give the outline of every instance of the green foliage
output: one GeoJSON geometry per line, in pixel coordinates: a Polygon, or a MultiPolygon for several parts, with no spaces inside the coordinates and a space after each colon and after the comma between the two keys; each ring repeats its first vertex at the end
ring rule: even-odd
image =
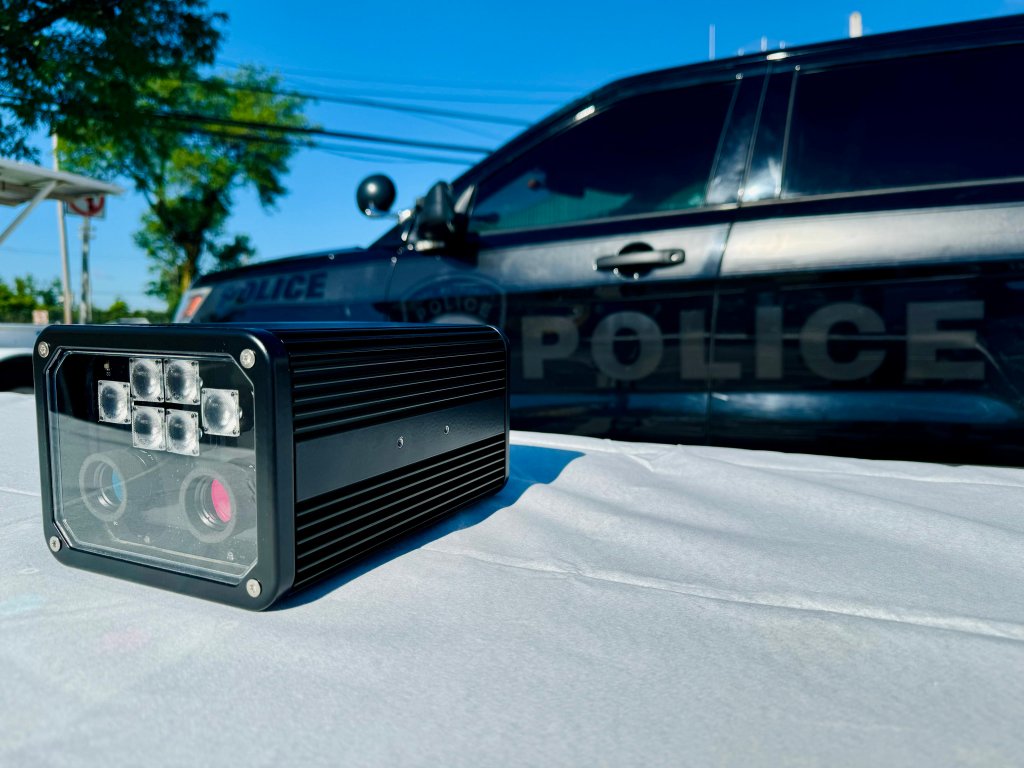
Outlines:
{"type": "Polygon", "coordinates": [[[213,63],[221,35],[217,28],[227,16],[207,10],[207,0],[6,0],[0,4],[0,156],[34,159],[26,137],[41,128],[60,135],[62,167],[96,176],[128,178],[150,204],[135,241],[151,256],[154,279],[148,286],[149,293],[166,299],[170,310],[200,270],[237,266],[255,253],[247,238],[225,233],[236,191],[251,188],[266,209],[286,191],[281,181],[297,146],[285,133],[261,126],[306,127],[303,99],[276,94],[279,79],[256,68],[244,68],[231,78],[200,78],[200,69],[213,63]]]}
{"type": "Polygon", "coordinates": [[[41,129],[79,144],[100,136],[114,146],[145,145],[152,118],[140,105],[159,110],[169,107],[157,83],[168,80],[185,81],[195,78],[198,68],[212,63],[221,37],[216,25],[225,21],[225,14],[208,12],[206,0],[5,0],[0,6],[0,156],[34,160],[37,154],[27,143],[29,133],[41,129]]]}
{"type": "Polygon", "coordinates": [[[32,310],[37,309],[48,309],[51,313],[51,317],[58,317],[62,309],[62,292],[60,281],[55,278],[50,284],[40,285],[33,276],[15,277],[12,285],[0,278],[0,322],[12,322],[27,323],[32,322],[32,310]]]}
{"type": "Polygon", "coordinates": [[[90,174],[127,177],[150,204],[135,242],[151,257],[154,279],[148,286],[149,294],[165,298],[171,311],[191,282],[202,272],[239,265],[255,253],[247,237],[236,236],[225,241],[226,227],[237,191],[251,189],[265,209],[287,192],[281,181],[298,146],[279,131],[241,123],[294,127],[309,126],[303,113],[305,99],[276,93],[280,85],[279,77],[251,67],[240,69],[231,79],[211,78],[201,82],[166,80],[151,84],[161,103],[172,106],[174,117],[153,121],[149,132],[138,142],[121,143],[102,135],[86,136],[80,143],[62,142],[61,153],[65,167],[90,174]]]}
{"type": "Polygon", "coordinates": [[[170,315],[164,311],[142,310],[132,310],[124,300],[117,298],[108,308],[104,309],[97,307],[93,308],[92,323],[111,323],[126,319],[133,318],[145,319],[151,323],[165,323],[170,321],[170,315]]]}
{"type": "MultiPolygon", "coordinates": [[[[60,281],[55,278],[48,283],[41,283],[33,276],[27,275],[23,277],[15,277],[10,285],[0,277],[0,322],[21,323],[32,323],[32,310],[43,309],[48,311],[51,322],[59,321],[63,314],[62,289],[60,281]]],[[[118,298],[107,308],[93,308],[93,323],[113,322],[126,318],[144,318],[154,323],[169,321],[169,315],[165,312],[142,310],[133,310],[122,300],[118,298]]]]}

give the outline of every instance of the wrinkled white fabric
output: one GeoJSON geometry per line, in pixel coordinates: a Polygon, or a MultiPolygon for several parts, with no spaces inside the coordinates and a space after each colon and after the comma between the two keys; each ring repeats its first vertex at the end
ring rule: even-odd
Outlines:
{"type": "Polygon", "coordinates": [[[503,492],[268,613],[251,613],[64,567],[48,553],[42,535],[33,401],[23,396],[0,394],[0,766],[563,765],[1012,765],[1024,758],[1024,470],[871,461],[710,448],[635,444],[513,432],[511,481],[503,492]]]}

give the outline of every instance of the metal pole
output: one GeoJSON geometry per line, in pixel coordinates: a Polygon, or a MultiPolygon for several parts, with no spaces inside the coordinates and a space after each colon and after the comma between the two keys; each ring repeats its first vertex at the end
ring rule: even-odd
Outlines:
{"type": "Polygon", "coordinates": [[[714,24],[709,24],[709,60],[714,60],[716,55],[715,48],[715,43],[716,29],[714,24]]]}
{"type": "Polygon", "coordinates": [[[84,217],[81,233],[82,237],[82,264],[81,287],[81,301],[79,317],[79,323],[90,323],[92,319],[91,287],[89,265],[90,236],[91,232],[91,217],[84,217]]]}
{"type": "MultiPolygon", "coordinates": [[[[72,311],[73,299],[70,284],[70,268],[64,206],[63,201],[57,200],[57,209],[62,269],[63,297],[63,322],[70,325],[72,321],[72,311]]],[[[53,160],[54,170],[59,170],[58,149],[58,136],[53,133],[53,160]]]]}
{"type": "Polygon", "coordinates": [[[57,181],[50,181],[40,188],[40,189],[28,204],[18,215],[14,220],[0,235],[0,243],[3,243],[6,239],[41,201],[46,198],[49,194],[57,185],[57,181]]]}

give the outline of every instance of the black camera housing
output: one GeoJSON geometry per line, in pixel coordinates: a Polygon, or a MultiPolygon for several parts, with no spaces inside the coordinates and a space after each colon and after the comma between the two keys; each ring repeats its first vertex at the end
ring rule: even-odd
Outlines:
{"type": "MultiPolygon", "coordinates": [[[[67,565],[249,609],[263,610],[287,595],[334,574],[373,551],[502,488],[508,480],[508,344],[500,331],[487,326],[453,325],[280,323],[143,326],[50,326],[39,335],[33,352],[44,532],[55,557],[67,565]],[[251,569],[233,583],[78,547],[59,523],[61,499],[58,448],[51,445],[62,409],[70,402],[82,413],[96,400],[96,381],[63,382],[59,369],[69,355],[92,356],[210,357],[236,362],[252,384],[252,412],[245,425],[254,435],[255,559],[251,569]]],[[[110,434],[135,437],[125,425],[110,434]]]]}

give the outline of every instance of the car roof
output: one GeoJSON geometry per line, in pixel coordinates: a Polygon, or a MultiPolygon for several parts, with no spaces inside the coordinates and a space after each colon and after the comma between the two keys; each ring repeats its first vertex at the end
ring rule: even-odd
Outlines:
{"type": "MultiPolygon", "coordinates": [[[[523,144],[530,144],[585,106],[621,97],[624,93],[650,91],[666,85],[718,80],[744,70],[757,69],[783,59],[788,67],[810,59],[840,63],[844,60],[859,61],[914,53],[918,54],[1004,43],[1024,42],[1024,13],[992,18],[828,41],[694,63],[640,73],[615,80],[577,99],[525,130],[502,147],[501,153],[514,152],[523,144]]],[[[491,164],[492,153],[456,180],[456,185],[468,175],[476,175],[481,167],[491,164]]]]}
{"type": "Polygon", "coordinates": [[[854,60],[869,59],[882,54],[887,56],[905,53],[925,53],[989,44],[1024,41],[1024,13],[864,36],[855,38],[846,38],[694,63],[641,73],[612,81],[591,94],[591,98],[623,90],[641,89],[683,76],[687,78],[703,75],[709,76],[783,59],[790,63],[798,64],[800,59],[824,57],[837,60],[847,58],[854,60]]]}

